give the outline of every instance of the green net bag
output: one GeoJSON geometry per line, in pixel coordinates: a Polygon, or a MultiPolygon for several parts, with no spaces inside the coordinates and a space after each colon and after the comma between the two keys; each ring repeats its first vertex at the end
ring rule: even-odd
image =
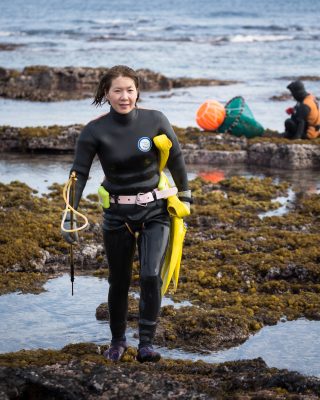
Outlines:
{"type": "Polygon", "coordinates": [[[229,133],[238,137],[243,135],[249,138],[263,135],[264,129],[260,123],[256,121],[250,109],[246,103],[243,97],[237,96],[228,101],[225,106],[226,111],[226,115],[225,119],[223,123],[219,128],[219,132],[225,133],[229,133]]]}

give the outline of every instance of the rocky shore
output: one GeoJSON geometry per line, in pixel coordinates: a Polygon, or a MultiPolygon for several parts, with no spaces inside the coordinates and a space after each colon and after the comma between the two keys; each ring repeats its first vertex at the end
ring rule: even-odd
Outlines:
{"type": "MultiPolygon", "coordinates": [[[[236,343],[242,343],[250,333],[255,332],[265,325],[274,324],[284,315],[291,320],[304,316],[316,320],[320,319],[319,286],[319,271],[318,264],[320,253],[317,245],[319,225],[320,196],[304,194],[297,196],[285,215],[261,218],[260,213],[280,207],[275,198],[286,195],[288,184],[274,184],[270,178],[261,179],[255,178],[247,179],[238,177],[224,180],[217,184],[206,182],[199,178],[191,183],[195,200],[192,214],[188,219],[189,230],[186,238],[179,290],[171,296],[177,301],[187,300],[200,307],[192,310],[188,307],[173,309],[170,305],[164,308],[161,317],[164,322],[163,331],[159,330],[158,343],[165,346],[177,346],[192,351],[192,346],[206,350],[229,347],[236,343]]],[[[60,219],[63,206],[61,185],[53,185],[49,194],[43,197],[36,196],[33,190],[18,181],[8,185],[0,184],[0,220],[2,228],[0,234],[1,247],[0,260],[0,290],[2,294],[16,291],[31,292],[38,291],[44,281],[54,274],[68,270],[68,246],[60,236],[60,219]]],[[[81,201],[81,209],[89,218],[90,226],[81,236],[80,244],[75,250],[75,270],[90,273],[96,268],[98,275],[107,273],[100,226],[102,214],[95,194],[81,201]]],[[[134,264],[132,285],[135,292],[139,284],[137,258],[134,264]]],[[[132,316],[136,315],[134,302],[132,302],[132,316]]]]}
{"type": "MultiPolygon", "coordinates": [[[[22,99],[32,101],[41,101],[46,102],[50,101],[75,100],[93,97],[92,96],[101,77],[106,73],[107,68],[74,67],[51,67],[38,65],[25,67],[22,71],[11,69],[0,68],[0,97],[15,99],[22,99]]],[[[159,73],[146,69],[137,70],[140,78],[141,91],[156,91],[169,90],[173,88],[196,86],[207,86],[226,85],[237,83],[236,81],[219,80],[198,78],[199,79],[185,78],[169,78],[159,73]]]]}
{"type": "MultiPolygon", "coordinates": [[[[210,132],[203,132],[196,128],[175,128],[183,149],[186,162],[192,164],[223,165],[232,165],[238,163],[244,163],[264,167],[284,169],[297,169],[318,168],[320,164],[320,139],[312,140],[298,140],[294,141],[282,138],[277,132],[268,132],[262,137],[250,139],[243,137],[237,137],[227,134],[218,134],[210,132]]],[[[5,126],[0,126],[0,152],[45,152],[73,153],[77,139],[83,126],[79,125],[71,125],[69,126],[32,127],[20,128],[5,126]]]]}
{"type": "MultiPolygon", "coordinates": [[[[285,215],[261,218],[259,213],[279,207],[276,197],[287,194],[288,184],[275,184],[270,178],[260,179],[231,178],[216,184],[198,179],[191,183],[195,201],[192,214],[187,220],[189,227],[186,239],[178,292],[169,294],[176,302],[188,300],[193,305],[176,309],[171,306],[162,307],[155,343],[164,347],[181,349],[193,352],[218,350],[239,344],[266,325],[275,324],[282,318],[292,320],[302,317],[320,320],[319,249],[318,243],[320,196],[304,194],[297,196],[285,215]]],[[[218,365],[165,360],[156,365],[142,366],[134,361],[135,349],[131,349],[123,362],[116,366],[106,363],[96,345],[69,345],[60,351],[47,350],[29,351],[0,355],[0,394],[5,399],[41,398],[45,399],[118,398],[168,398],[169,392],[172,398],[215,399],[316,399],[319,394],[320,379],[304,377],[296,373],[268,368],[262,360],[240,361],[218,365]]],[[[68,246],[61,238],[59,226],[62,206],[61,185],[53,185],[48,196],[37,197],[32,189],[18,181],[8,185],[0,184],[0,243],[0,290],[2,294],[16,291],[39,293],[44,282],[55,274],[68,270],[68,246]]],[[[100,226],[101,214],[95,194],[81,201],[81,210],[89,217],[90,227],[81,236],[80,244],[75,250],[76,271],[91,274],[94,267],[96,275],[105,275],[107,271],[100,226]]],[[[137,302],[131,297],[130,301],[129,324],[137,329],[137,302]]],[[[138,291],[139,282],[138,263],[136,257],[132,277],[132,292],[138,291]]],[[[97,318],[109,319],[103,304],[97,311],[97,318]]]]}
{"type": "Polygon", "coordinates": [[[154,365],[140,365],[135,361],[121,362],[115,366],[104,360],[100,353],[101,349],[93,344],[68,345],[60,351],[22,351],[14,354],[0,355],[0,396],[2,400],[43,399],[80,400],[107,399],[209,399],[268,400],[317,400],[320,392],[320,379],[306,377],[294,372],[267,367],[262,359],[224,363],[219,365],[212,365],[201,362],[190,362],[163,360],[154,365]]]}
{"type": "MultiPolygon", "coordinates": [[[[319,267],[320,253],[318,245],[320,194],[297,193],[284,215],[261,218],[261,213],[280,207],[276,199],[287,194],[288,184],[274,182],[269,178],[262,179],[254,178],[248,179],[237,177],[214,183],[199,178],[191,183],[194,199],[192,214],[186,221],[189,227],[185,244],[179,287],[176,293],[168,292],[175,302],[188,301],[193,305],[176,309],[171,306],[162,307],[155,343],[164,347],[204,353],[231,347],[242,343],[264,326],[275,324],[281,319],[292,320],[303,317],[320,321],[320,276],[319,267]]],[[[190,362],[163,360],[158,365],[142,366],[135,361],[135,349],[130,348],[123,362],[112,366],[100,355],[104,348],[89,343],[67,346],[60,351],[48,350],[23,351],[0,355],[0,399],[58,399],[141,398],[222,399],[318,399],[320,391],[320,380],[284,370],[268,368],[262,359],[224,363],[218,365],[190,362]]],[[[40,293],[43,289],[42,285],[50,278],[68,270],[68,245],[62,240],[59,227],[62,207],[62,186],[54,183],[48,195],[40,197],[28,186],[18,181],[7,185],[0,183],[0,295],[17,291],[24,293],[40,293]]],[[[254,139],[239,138],[226,134],[201,133],[197,128],[180,129],[176,128],[187,162],[213,164],[244,162],[287,168],[309,168],[318,165],[319,141],[288,141],[272,134],[254,139]]],[[[30,152],[72,152],[82,126],[74,125],[68,127],[0,128],[1,151],[30,152]]],[[[91,226],[80,236],[80,243],[75,250],[76,272],[106,276],[107,270],[101,233],[101,212],[96,195],[91,195],[81,201],[81,209],[89,219],[91,226]]],[[[138,304],[135,297],[131,295],[128,322],[132,329],[137,329],[138,304]]],[[[138,292],[139,278],[137,256],[134,262],[132,281],[132,293],[138,292]]],[[[95,317],[108,321],[106,304],[101,304],[95,317]]]]}

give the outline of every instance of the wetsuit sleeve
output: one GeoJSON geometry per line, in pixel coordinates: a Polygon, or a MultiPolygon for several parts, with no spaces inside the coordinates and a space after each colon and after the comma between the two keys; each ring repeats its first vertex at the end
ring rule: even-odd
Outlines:
{"type": "Polygon", "coordinates": [[[90,125],[86,125],[82,131],[78,139],[75,152],[75,156],[71,171],[75,171],[77,174],[77,178],[75,188],[75,199],[74,208],[78,207],[82,194],[86,184],[91,166],[95,155],[97,151],[97,144],[95,139],[91,131],[90,125]]]}
{"type": "Polygon", "coordinates": [[[306,131],[307,127],[307,118],[311,110],[310,107],[304,104],[300,104],[296,109],[295,119],[297,124],[297,129],[296,136],[300,138],[302,138],[304,135],[306,131]]]}
{"type": "Polygon", "coordinates": [[[165,133],[172,142],[172,147],[170,150],[169,158],[167,164],[167,166],[177,187],[179,192],[183,192],[188,190],[188,180],[185,165],[184,158],[176,135],[173,129],[168,120],[164,115],[165,114],[160,113],[160,129],[159,134],[165,133]]]}

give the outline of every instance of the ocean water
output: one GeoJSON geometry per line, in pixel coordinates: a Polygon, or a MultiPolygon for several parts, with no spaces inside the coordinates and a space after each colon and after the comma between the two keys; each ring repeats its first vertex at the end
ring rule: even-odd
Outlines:
{"type": "MultiPolygon", "coordinates": [[[[254,0],[227,0],[218,2],[210,0],[163,0],[160,4],[154,0],[110,0],[106,2],[71,0],[66,1],[58,0],[47,1],[41,0],[2,0],[0,18],[0,44],[20,45],[14,51],[0,51],[0,67],[21,69],[29,65],[70,66],[111,66],[117,64],[127,64],[135,68],[146,68],[163,73],[169,77],[202,77],[233,80],[238,80],[239,84],[216,88],[193,88],[173,91],[167,98],[163,98],[163,93],[142,96],[145,107],[159,109],[166,113],[173,124],[181,126],[195,126],[195,113],[199,105],[209,97],[225,102],[238,95],[244,96],[257,119],[266,127],[281,130],[286,116],[284,109],[293,102],[280,103],[269,100],[271,96],[283,93],[291,79],[298,76],[317,76],[320,57],[320,31],[318,2],[307,0],[270,0],[266,2],[254,0]]],[[[59,123],[86,122],[101,111],[82,103],[62,103],[56,106],[0,101],[0,123],[20,126],[59,123]]],[[[320,82],[306,81],[307,90],[320,94],[320,82]]]]}
{"type": "Polygon", "coordinates": [[[154,0],[109,0],[105,2],[73,0],[28,0],[1,0],[0,32],[1,42],[25,45],[12,52],[1,52],[0,66],[21,68],[29,64],[105,66],[121,63],[131,64],[134,68],[150,68],[172,76],[195,76],[216,77],[222,79],[255,79],[278,78],[283,75],[315,73],[317,62],[320,58],[320,49],[318,42],[320,36],[319,13],[317,2],[309,0],[271,0],[267,2],[252,0],[228,0],[221,2],[209,0],[164,0],[160,3],[154,0]]]}

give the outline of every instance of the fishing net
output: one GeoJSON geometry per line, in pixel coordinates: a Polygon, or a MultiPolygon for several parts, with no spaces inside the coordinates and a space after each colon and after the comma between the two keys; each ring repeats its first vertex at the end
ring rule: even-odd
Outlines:
{"type": "Polygon", "coordinates": [[[231,100],[225,104],[226,114],[225,119],[218,132],[229,133],[236,136],[240,136],[244,135],[248,138],[250,138],[263,135],[264,129],[260,123],[255,119],[250,109],[246,103],[243,97],[238,96],[231,99],[231,100]]]}

